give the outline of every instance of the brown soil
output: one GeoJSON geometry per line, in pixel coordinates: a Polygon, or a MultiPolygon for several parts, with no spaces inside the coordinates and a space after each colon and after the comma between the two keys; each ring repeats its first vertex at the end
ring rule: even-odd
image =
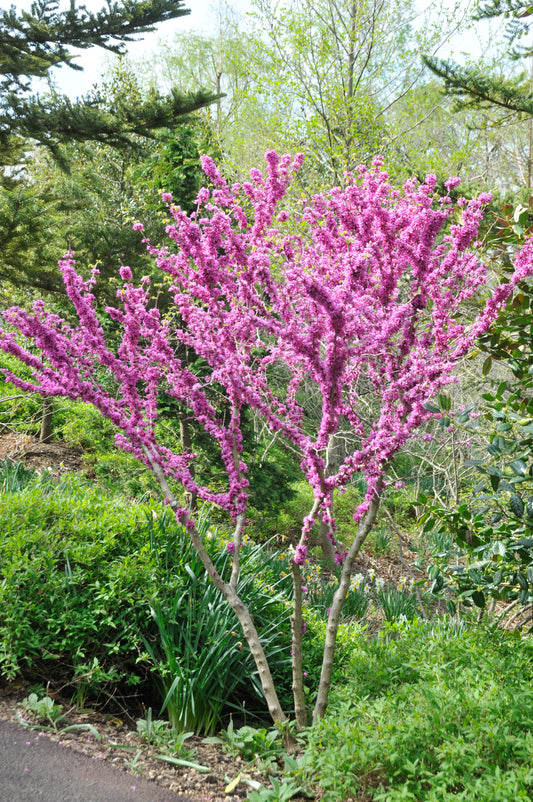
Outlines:
{"type": "Polygon", "coordinates": [[[41,471],[51,469],[52,474],[57,475],[70,471],[79,471],[83,469],[83,452],[79,449],[74,448],[61,441],[52,441],[48,443],[43,443],[30,435],[11,432],[0,436],[0,462],[7,458],[15,462],[20,462],[32,470],[41,471]]]}

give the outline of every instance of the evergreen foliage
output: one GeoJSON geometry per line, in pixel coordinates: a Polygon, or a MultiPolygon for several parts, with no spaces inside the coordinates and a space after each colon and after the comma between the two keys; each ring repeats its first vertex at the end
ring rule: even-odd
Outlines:
{"type": "MultiPolygon", "coordinates": [[[[174,86],[166,96],[158,92],[141,93],[121,66],[116,72],[112,86],[104,84],[76,102],[53,91],[34,96],[32,78],[47,78],[51,84],[51,69],[60,66],[81,70],[69,48],[85,49],[97,45],[119,55],[133,35],[149,31],[159,22],[188,14],[179,0],[150,0],[146,3],[130,0],[110,3],[101,12],[93,13],[72,1],[69,11],[59,11],[57,0],[38,0],[28,12],[18,13],[15,7],[0,13],[0,162],[5,168],[0,178],[0,279],[21,290],[32,288],[62,296],[63,289],[57,268],[57,258],[75,241],[82,257],[94,262],[93,254],[84,251],[84,230],[90,230],[89,240],[98,243],[100,259],[108,259],[113,269],[125,259],[136,265],[140,239],[131,229],[131,208],[117,202],[113,190],[119,172],[121,192],[131,198],[134,193],[128,171],[157,146],[157,138],[162,130],[177,138],[176,128],[193,125],[191,113],[215,100],[215,95],[199,90],[182,93],[174,86]],[[42,170],[46,162],[41,145],[65,174],[62,180],[53,175],[53,168],[42,170]],[[115,203],[116,211],[109,214],[110,201],[115,203]],[[101,247],[103,238],[109,247],[101,247]],[[76,187],[76,177],[83,182],[76,187]]],[[[189,166],[189,173],[200,171],[198,166],[189,166]]]]}
{"type": "MultiPolygon", "coordinates": [[[[470,66],[462,67],[451,61],[425,55],[422,60],[430,70],[444,80],[446,92],[458,98],[460,106],[496,106],[515,112],[533,115],[533,95],[530,82],[524,75],[512,76],[497,75],[478,66],[470,66]]],[[[515,60],[533,55],[532,46],[514,45],[529,29],[530,24],[529,19],[533,13],[533,7],[525,6],[517,0],[493,0],[486,5],[479,5],[474,15],[475,20],[502,18],[507,21],[505,28],[507,38],[511,44],[510,57],[515,60]]]]}
{"type": "Polygon", "coordinates": [[[452,62],[439,59],[435,57],[423,56],[424,63],[438,76],[444,80],[446,92],[458,99],[460,107],[469,106],[497,106],[511,111],[533,115],[533,95],[530,89],[530,85],[524,75],[509,77],[492,74],[478,67],[462,67],[452,62]]]}
{"type": "Polygon", "coordinates": [[[168,126],[214,100],[213,96],[201,91],[183,96],[174,88],[166,98],[155,93],[140,104],[104,111],[99,107],[98,98],[90,97],[74,101],[53,93],[43,97],[32,95],[32,78],[49,78],[52,67],[63,66],[80,70],[69,47],[86,49],[96,45],[118,54],[133,35],[149,31],[159,22],[178,17],[188,13],[177,0],[151,0],[142,3],[135,0],[121,0],[96,13],[89,12],[84,6],[77,7],[74,1],[68,11],[59,12],[57,0],[39,0],[32,5],[30,12],[17,13],[15,6],[0,13],[0,143],[2,164],[18,163],[20,156],[12,137],[30,138],[48,147],[56,158],[61,159],[60,145],[72,141],[100,141],[119,148],[132,141],[132,134],[148,135],[151,130],[168,126]]]}

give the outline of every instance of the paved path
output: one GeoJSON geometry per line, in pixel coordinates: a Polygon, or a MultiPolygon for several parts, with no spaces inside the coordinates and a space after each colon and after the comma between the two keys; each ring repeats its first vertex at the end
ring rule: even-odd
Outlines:
{"type": "Polygon", "coordinates": [[[82,754],[62,746],[33,730],[28,729],[18,724],[0,720],[0,802],[191,802],[190,799],[96,761],[82,754]]]}

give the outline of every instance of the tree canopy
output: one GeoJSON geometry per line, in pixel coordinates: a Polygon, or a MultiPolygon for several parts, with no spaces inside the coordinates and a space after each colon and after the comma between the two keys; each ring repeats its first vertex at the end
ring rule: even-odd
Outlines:
{"type": "MultiPolygon", "coordinates": [[[[506,110],[533,115],[533,95],[530,79],[524,75],[507,76],[499,74],[477,65],[461,66],[450,60],[443,60],[433,56],[424,55],[423,60],[429,69],[444,80],[446,91],[459,99],[461,105],[495,105],[506,110]]],[[[515,0],[492,0],[491,4],[479,4],[473,16],[475,20],[500,18],[504,24],[506,37],[510,45],[508,52],[511,59],[516,60],[525,58],[533,55],[533,47],[519,42],[529,30],[533,7],[529,7],[515,0]]]]}

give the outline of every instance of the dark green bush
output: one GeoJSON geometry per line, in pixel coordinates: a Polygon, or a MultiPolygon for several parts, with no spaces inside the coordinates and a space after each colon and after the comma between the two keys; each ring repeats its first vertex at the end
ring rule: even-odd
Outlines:
{"type": "MultiPolygon", "coordinates": [[[[13,479],[18,473],[11,465],[6,474],[16,492],[0,492],[0,673],[9,678],[21,673],[47,680],[54,676],[71,685],[79,699],[102,692],[102,685],[147,682],[147,689],[168,691],[169,684],[161,680],[181,671],[197,682],[202,661],[193,664],[191,648],[185,663],[183,633],[202,651],[204,645],[218,640],[211,657],[216,654],[227,663],[230,655],[224,644],[229,630],[233,644],[239,644],[227,683],[221,670],[217,673],[219,706],[213,721],[219,722],[222,710],[251,702],[251,707],[264,710],[255,670],[237,620],[224,600],[219,600],[183,528],[177,524],[168,510],[154,504],[137,504],[120,497],[105,496],[100,488],[77,477],[67,477],[56,483],[47,475],[33,477],[25,470],[14,483],[13,479]],[[158,621],[150,613],[151,609],[158,611],[158,621]],[[148,643],[153,659],[146,652],[148,643]]],[[[241,592],[251,608],[266,645],[276,676],[283,686],[290,687],[290,646],[287,583],[276,580],[270,566],[278,558],[261,547],[248,545],[243,548],[241,592]]],[[[214,536],[205,542],[220,571],[229,572],[229,558],[223,543],[214,536]]]]}
{"type": "Polygon", "coordinates": [[[123,500],[105,498],[98,489],[78,479],[68,478],[59,484],[45,485],[41,479],[32,482],[19,492],[0,494],[0,532],[2,558],[0,572],[0,666],[3,673],[11,677],[20,670],[35,669],[43,671],[46,661],[61,660],[74,670],[77,664],[95,658],[105,662],[134,660],[139,651],[140,642],[137,630],[146,613],[145,587],[152,587],[157,568],[146,549],[143,519],[147,511],[123,500]]]}

